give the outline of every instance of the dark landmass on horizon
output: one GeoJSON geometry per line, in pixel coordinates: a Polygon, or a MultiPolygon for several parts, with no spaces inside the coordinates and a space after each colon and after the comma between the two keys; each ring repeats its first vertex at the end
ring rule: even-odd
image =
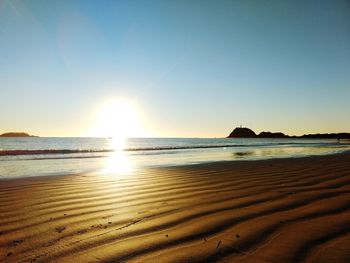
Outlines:
{"type": "MultiPolygon", "coordinates": [[[[246,127],[236,127],[226,138],[302,138],[326,139],[350,139],[350,133],[329,133],[319,134],[321,133],[313,134],[306,134],[299,136],[293,136],[287,135],[281,132],[274,132],[264,131],[258,134],[257,134],[252,130],[246,127]]],[[[23,132],[9,132],[1,134],[0,133],[0,137],[38,137],[40,136],[31,135],[27,133],[23,132]]]]}
{"type": "Polygon", "coordinates": [[[248,128],[244,127],[236,127],[230,134],[227,138],[297,138],[306,139],[310,138],[315,139],[350,139],[350,133],[333,133],[319,134],[321,133],[315,134],[305,134],[301,136],[290,136],[285,134],[281,132],[266,132],[264,131],[258,134],[257,134],[252,130],[248,128]]]}
{"type": "Polygon", "coordinates": [[[4,133],[0,135],[0,137],[39,137],[37,136],[27,134],[29,133],[21,132],[6,132],[8,133],[4,133]]]}

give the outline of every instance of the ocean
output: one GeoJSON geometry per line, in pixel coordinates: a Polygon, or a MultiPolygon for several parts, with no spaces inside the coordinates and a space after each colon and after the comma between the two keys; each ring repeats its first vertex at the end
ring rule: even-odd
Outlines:
{"type": "Polygon", "coordinates": [[[129,174],[134,171],[146,167],[171,166],[194,164],[219,161],[250,160],[277,158],[298,157],[336,153],[350,149],[350,141],[346,141],[310,139],[261,139],[219,138],[131,138],[124,140],[119,140],[111,138],[54,138],[34,137],[8,138],[2,137],[0,141],[0,178],[30,177],[35,176],[83,173],[120,174],[129,174]]]}

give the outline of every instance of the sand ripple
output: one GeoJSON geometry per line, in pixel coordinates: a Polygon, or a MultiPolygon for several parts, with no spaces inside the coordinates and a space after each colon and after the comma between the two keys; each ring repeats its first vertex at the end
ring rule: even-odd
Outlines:
{"type": "Polygon", "coordinates": [[[99,176],[92,174],[7,180],[0,181],[0,262],[202,262],[350,262],[350,153],[339,155],[294,159],[218,163],[172,168],[147,169],[123,176],[99,176]]]}

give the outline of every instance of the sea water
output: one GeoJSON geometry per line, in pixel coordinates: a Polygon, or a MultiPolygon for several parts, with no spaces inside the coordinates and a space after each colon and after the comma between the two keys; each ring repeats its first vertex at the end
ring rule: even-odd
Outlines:
{"type": "Polygon", "coordinates": [[[272,139],[208,138],[131,138],[123,140],[116,138],[54,138],[32,137],[8,138],[2,137],[0,141],[0,178],[29,177],[33,176],[81,173],[91,172],[109,174],[120,174],[130,173],[138,169],[145,167],[170,166],[194,164],[220,161],[253,160],[277,158],[299,157],[337,153],[350,149],[350,142],[330,139],[272,139]]]}

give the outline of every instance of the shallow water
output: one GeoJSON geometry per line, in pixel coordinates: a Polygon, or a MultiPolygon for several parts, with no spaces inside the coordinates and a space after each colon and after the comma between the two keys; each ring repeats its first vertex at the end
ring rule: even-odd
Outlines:
{"type": "Polygon", "coordinates": [[[350,145],[348,141],[306,139],[236,139],[219,138],[215,139],[187,138],[130,138],[126,140],[119,140],[111,138],[46,138],[30,137],[28,138],[0,138],[0,178],[6,178],[88,172],[113,173],[127,173],[143,167],[156,166],[168,166],[218,161],[241,160],[253,160],[275,158],[297,157],[335,153],[350,150],[350,145]]]}

